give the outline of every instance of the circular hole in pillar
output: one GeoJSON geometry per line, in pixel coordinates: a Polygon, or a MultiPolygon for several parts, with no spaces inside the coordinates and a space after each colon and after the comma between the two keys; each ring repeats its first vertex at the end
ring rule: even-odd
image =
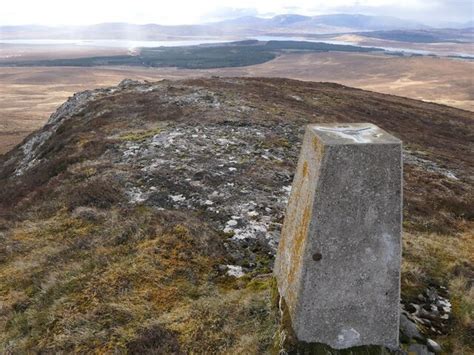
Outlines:
{"type": "Polygon", "coordinates": [[[320,261],[322,258],[322,254],[318,252],[314,253],[312,257],[314,261],[320,261]]]}

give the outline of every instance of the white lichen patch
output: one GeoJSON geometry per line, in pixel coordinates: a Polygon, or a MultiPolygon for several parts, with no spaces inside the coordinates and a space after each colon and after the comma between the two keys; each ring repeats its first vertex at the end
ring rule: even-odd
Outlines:
{"type": "Polygon", "coordinates": [[[52,133],[51,131],[45,131],[36,134],[32,137],[21,147],[23,154],[23,158],[19,165],[18,163],[19,168],[15,171],[15,175],[20,176],[30,169],[37,165],[40,161],[36,157],[38,151],[41,146],[51,137],[52,133]]]}
{"type": "Polygon", "coordinates": [[[186,200],[186,198],[181,194],[177,195],[170,195],[169,198],[174,202],[181,202],[186,200]]]}
{"type": "Polygon", "coordinates": [[[135,204],[144,202],[147,198],[147,194],[137,187],[133,187],[128,190],[126,190],[126,194],[128,197],[130,203],[135,204]]]}
{"type": "Polygon", "coordinates": [[[239,222],[233,219],[231,220],[229,220],[226,224],[227,226],[232,227],[237,225],[238,223],[239,222]]]}
{"type": "Polygon", "coordinates": [[[428,171],[440,174],[450,179],[455,180],[459,180],[457,176],[453,172],[449,170],[439,166],[437,163],[425,158],[418,157],[414,152],[407,150],[403,150],[403,156],[404,162],[407,164],[418,166],[427,171],[428,171]]]}
{"type": "Polygon", "coordinates": [[[226,265],[227,269],[227,275],[232,276],[238,278],[243,277],[245,274],[241,266],[233,265],[226,265]]]}

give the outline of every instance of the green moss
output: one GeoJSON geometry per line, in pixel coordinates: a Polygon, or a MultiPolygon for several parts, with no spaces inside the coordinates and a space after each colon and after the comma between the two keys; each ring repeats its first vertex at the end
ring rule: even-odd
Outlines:
{"type": "Polygon", "coordinates": [[[232,229],[231,231],[226,232],[222,232],[223,237],[227,239],[234,237],[235,233],[232,229]]]}
{"type": "Polygon", "coordinates": [[[12,336],[12,338],[14,338],[22,336],[26,336],[29,332],[31,328],[28,322],[28,319],[26,314],[22,312],[17,312],[19,313],[15,313],[7,322],[6,325],[6,329],[12,336]]]}
{"type": "Polygon", "coordinates": [[[256,267],[256,272],[259,274],[268,274],[272,273],[272,267],[273,257],[267,254],[257,254],[256,261],[257,266],[256,267]]]}
{"type": "Polygon", "coordinates": [[[148,130],[137,131],[133,132],[129,132],[120,136],[120,139],[126,141],[140,142],[152,137],[162,132],[163,129],[160,127],[148,130]]]}
{"type": "Polygon", "coordinates": [[[189,231],[185,226],[178,224],[173,228],[173,232],[178,236],[183,236],[187,235],[189,231]]]}
{"type": "Polygon", "coordinates": [[[254,278],[248,282],[246,286],[247,289],[254,291],[256,291],[271,290],[273,285],[273,278],[254,278]]]}

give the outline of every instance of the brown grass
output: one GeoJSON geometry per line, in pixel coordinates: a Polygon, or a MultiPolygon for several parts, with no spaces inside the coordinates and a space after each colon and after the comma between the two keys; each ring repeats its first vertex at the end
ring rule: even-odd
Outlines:
{"type": "Polygon", "coordinates": [[[474,286],[471,281],[474,274],[474,235],[472,231],[474,226],[471,222],[469,231],[456,236],[424,233],[405,233],[403,238],[402,291],[403,298],[408,301],[415,298],[417,294],[422,293],[429,285],[441,285],[449,289],[449,297],[453,305],[452,322],[449,336],[443,336],[438,339],[441,343],[446,354],[468,354],[474,347],[474,339],[471,332],[474,327],[473,313],[474,309],[474,286]]]}
{"type": "Polygon", "coordinates": [[[6,243],[16,249],[15,254],[6,259],[0,271],[2,310],[0,317],[0,349],[3,354],[13,348],[17,352],[84,352],[113,353],[120,352],[160,354],[175,353],[257,353],[269,349],[276,326],[276,319],[269,301],[270,281],[235,283],[232,278],[220,280],[215,268],[220,263],[225,263],[223,249],[219,239],[200,222],[178,214],[159,215],[151,210],[140,207],[127,212],[127,219],[117,210],[106,211],[106,223],[100,224],[72,217],[66,211],[45,221],[30,222],[29,226],[13,229],[6,243]]]}

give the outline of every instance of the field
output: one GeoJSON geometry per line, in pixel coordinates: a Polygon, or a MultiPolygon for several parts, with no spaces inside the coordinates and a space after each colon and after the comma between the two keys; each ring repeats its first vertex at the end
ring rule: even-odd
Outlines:
{"type": "Polygon", "coordinates": [[[284,54],[271,61],[262,64],[238,68],[206,69],[151,68],[135,67],[0,67],[0,154],[4,153],[20,142],[26,135],[42,126],[54,110],[72,94],[79,91],[116,84],[125,78],[141,80],[154,80],[212,76],[248,76],[281,77],[312,81],[329,81],[359,88],[434,102],[474,111],[474,94],[472,74],[474,67],[473,61],[454,60],[443,58],[419,57],[403,58],[367,53],[292,53],[284,54]]]}
{"type": "Polygon", "coordinates": [[[78,58],[110,55],[125,55],[131,52],[126,48],[117,48],[94,46],[89,46],[83,45],[79,46],[75,45],[41,45],[19,44],[10,44],[0,43],[0,64],[9,61],[50,60],[58,58],[78,58]]]}

